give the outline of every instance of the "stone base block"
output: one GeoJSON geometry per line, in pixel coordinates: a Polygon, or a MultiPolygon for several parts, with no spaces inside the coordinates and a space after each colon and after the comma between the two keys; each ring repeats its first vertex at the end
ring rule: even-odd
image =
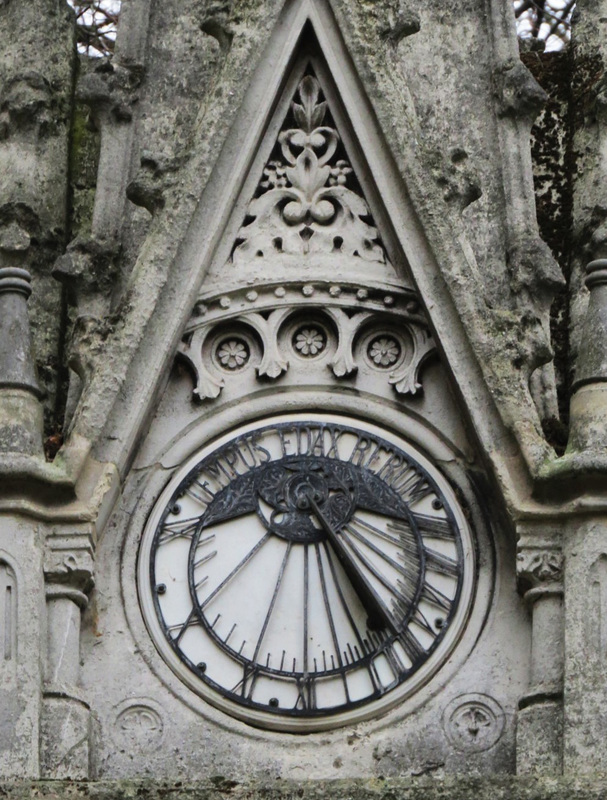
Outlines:
{"type": "Polygon", "coordinates": [[[562,753],[563,719],[562,704],[560,700],[545,700],[528,706],[519,711],[517,726],[517,774],[522,775],[534,774],[551,775],[558,775],[562,773],[562,753]]]}
{"type": "Polygon", "coordinates": [[[47,696],[43,700],[40,737],[40,768],[42,777],[56,780],[67,779],[86,779],[89,774],[89,745],[90,711],[88,706],[78,698],[63,696],[47,696]]]}

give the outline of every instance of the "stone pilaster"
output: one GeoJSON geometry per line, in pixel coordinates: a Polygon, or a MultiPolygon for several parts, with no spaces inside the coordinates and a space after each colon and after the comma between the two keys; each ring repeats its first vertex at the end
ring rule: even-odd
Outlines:
{"type": "Polygon", "coordinates": [[[93,538],[90,530],[77,528],[66,531],[56,530],[47,537],[44,570],[46,582],[47,634],[46,661],[40,736],[40,768],[42,777],[54,779],[72,778],[82,779],[89,777],[90,708],[78,687],[80,668],[80,636],[81,614],[88,601],[87,592],[92,585],[93,563],[93,538]]]}
{"type": "Polygon", "coordinates": [[[517,555],[517,569],[519,584],[532,615],[532,644],[530,686],[527,692],[520,700],[517,730],[517,773],[558,774],[562,771],[563,688],[563,638],[564,634],[562,570],[563,558],[559,549],[553,545],[523,542],[517,555]]]}

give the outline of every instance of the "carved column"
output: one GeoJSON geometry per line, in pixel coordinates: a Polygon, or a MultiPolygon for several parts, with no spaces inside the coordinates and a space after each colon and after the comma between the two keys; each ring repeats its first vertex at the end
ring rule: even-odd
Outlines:
{"type": "Polygon", "coordinates": [[[32,356],[31,337],[27,306],[27,301],[31,293],[30,274],[24,269],[13,267],[0,268],[0,452],[33,456],[42,455],[42,407],[39,401],[42,393],[39,386],[32,356]]]}
{"type": "Polygon", "coordinates": [[[582,336],[583,345],[580,351],[573,388],[570,413],[571,425],[568,452],[594,451],[601,454],[607,444],[607,258],[599,258],[587,264],[585,285],[591,291],[582,336]]]}
{"type": "Polygon", "coordinates": [[[564,632],[562,571],[563,557],[561,551],[553,547],[522,543],[517,558],[517,570],[519,585],[530,608],[532,619],[532,648],[530,686],[528,692],[520,699],[517,729],[517,773],[522,774],[530,773],[559,774],[562,770],[564,632]]]}
{"type": "Polygon", "coordinates": [[[82,779],[89,777],[89,755],[90,711],[88,704],[78,689],[80,666],[80,636],[81,614],[88,601],[87,592],[92,584],[93,560],[93,540],[91,530],[53,531],[47,539],[44,567],[46,582],[47,624],[47,651],[40,741],[41,777],[56,779],[82,779]]]}
{"type": "Polygon", "coordinates": [[[565,692],[567,700],[564,718],[564,769],[572,773],[604,771],[607,767],[607,516],[605,509],[607,485],[607,258],[596,258],[586,266],[586,283],[590,296],[583,328],[571,403],[570,437],[564,461],[567,471],[560,470],[568,486],[586,494],[586,508],[571,519],[565,542],[567,573],[565,600],[567,609],[566,632],[565,692]]]}

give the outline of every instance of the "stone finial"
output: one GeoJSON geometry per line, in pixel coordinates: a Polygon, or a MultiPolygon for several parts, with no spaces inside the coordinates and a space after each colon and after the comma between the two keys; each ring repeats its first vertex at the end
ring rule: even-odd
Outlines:
{"type": "Polygon", "coordinates": [[[31,293],[30,275],[25,269],[12,268],[0,268],[0,389],[8,388],[27,390],[40,399],[43,393],[38,382],[31,350],[31,338],[27,306],[27,300],[31,293]]]}

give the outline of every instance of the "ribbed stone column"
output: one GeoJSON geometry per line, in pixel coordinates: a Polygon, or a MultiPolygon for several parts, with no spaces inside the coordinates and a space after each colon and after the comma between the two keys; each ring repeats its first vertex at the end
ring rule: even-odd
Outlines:
{"type": "Polygon", "coordinates": [[[575,378],[572,386],[573,392],[570,411],[571,427],[567,452],[597,451],[602,453],[607,445],[607,259],[602,258],[590,262],[586,269],[586,285],[590,292],[588,307],[583,329],[580,351],[575,378]]]}
{"type": "Polygon", "coordinates": [[[0,268],[0,453],[12,453],[28,455],[42,455],[42,407],[39,401],[42,394],[37,378],[31,350],[31,337],[27,306],[27,301],[31,293],[30,275],[26,270],[13,267],[0,268]]]}

